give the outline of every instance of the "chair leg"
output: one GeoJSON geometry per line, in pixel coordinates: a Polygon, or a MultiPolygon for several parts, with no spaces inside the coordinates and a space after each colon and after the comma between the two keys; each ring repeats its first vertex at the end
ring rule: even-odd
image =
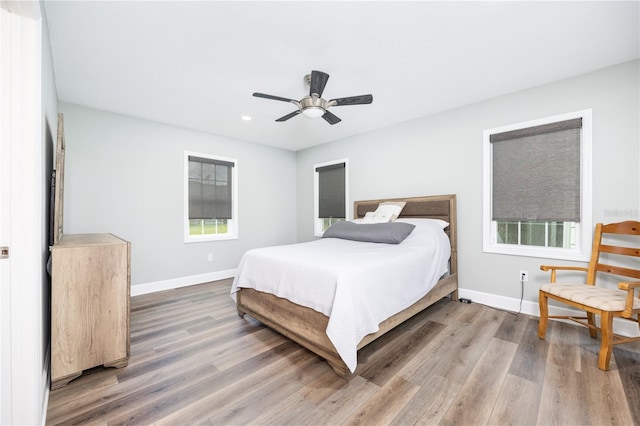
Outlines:
{"type": "Polygon", "coordinates": [[[601,312],[601,346],[598,361],[598,368],[606,372],[608,370],[613,346],[613,332],[612,328],[613,324],[613,314],[610,312],[601,312]]]}
{"type": "Polygon", "coordinates": [[[589,327],[589,331],[590,337],[595,338],[597,337],[597,332],[595,320],[595,316],[592,312],[587,312],[587,316],[588,324],[592,326],[593,327],[589,327]]]}
{"type": "Polygon", "coordinates": [[[538,337],[541,339],[545,339],[548,321],[548,299],[546,295],[543,291],[539,291],[539,303],[540,315],[539,322],[538,337]]]}

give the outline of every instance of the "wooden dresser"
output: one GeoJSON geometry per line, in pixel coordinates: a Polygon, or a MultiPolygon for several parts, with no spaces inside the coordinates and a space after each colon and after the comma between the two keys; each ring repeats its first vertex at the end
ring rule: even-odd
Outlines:
{"type": "Polygon", "coordinates": [[[52,247],[51,362],[51,390],[62,387],[71,380],[81,375],[83,370],[102,365],[120,368],[127,365],[130,351],[130,243],[110,234],[63,234],[59,242],[52,247]]]}
{"type": "Polygon", "coordinates": [[[130,269],[131,247],[129,242],[110,234],[66,234],[62,233],[65,143],[62,114],[59,114],[56,154],[56,168],[53,192],[54,198],[51,260],[51,390],[63,387],[71,380],[81,375],[84,370],[102,365],[119,368],[127,366],[130,352],[130,269]]]}

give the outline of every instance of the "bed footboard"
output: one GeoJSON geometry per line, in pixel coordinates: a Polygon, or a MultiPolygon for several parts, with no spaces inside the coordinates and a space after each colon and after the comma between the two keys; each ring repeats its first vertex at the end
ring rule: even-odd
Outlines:
{"type": "MultiPolygon", "coordinates": [[[[247,288],[241,288],[237,293],[237,309],[240,316],[249,315],[276,331],[325,359],[334,371],[342,378],[349,379],[352,374],[339,355],[326,333],[329,318],[314,310],[294,303],[274,295],[247,288]]],[[[358,345],[358,350],[367,345],[405,321],[441,299],[450,295],[453,300],[457,300],[457,273],[441,279],[431,291],[421,299],[409,307],[384,321],[379,326],[379,331],[365,336],[358,345]]]]}
{"type": "Polygon", "coordinates": [[[247,314],[271,328],[325,359],[338,375],[346,379],[350,377],[350,371],[340,357],[325,331],[328,324],[328,317],[312,309],[298,305],[286,299],[248,288],[242,288],[237,293],[237,308],[240,316],[247,314]]]}

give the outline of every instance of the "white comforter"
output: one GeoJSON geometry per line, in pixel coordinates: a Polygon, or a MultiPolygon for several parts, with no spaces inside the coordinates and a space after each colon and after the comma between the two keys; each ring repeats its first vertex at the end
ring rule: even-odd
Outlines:
{"type": "Polygon", "coordinates": [[[361,242],[332,238],[327,238],[305,243],[248,250],[242,258],[231,289],[233,300],[239,288],[252,288],[284,298],[322,313],[330,318],[326,333],[350,371],[354,373],[357,363],[357,346],[364,336],[377,331],[381,322],[411,305],[426,294],[446,272],[450,253],[449,241],[441,226],[435,220],[400,220],[413,223],[417,226],[401,244],[384,244],[361,242]]]}

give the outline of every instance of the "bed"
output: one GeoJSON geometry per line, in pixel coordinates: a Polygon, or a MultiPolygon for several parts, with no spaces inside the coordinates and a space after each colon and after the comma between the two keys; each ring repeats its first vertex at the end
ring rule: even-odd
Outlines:
{"type": "Polygon", "coordinates": [[[357,363],[357,351],[395,327],[444,297],[457,300],[457,282],[456,195],[440,195],[419,197],[360,201],[354,202],[354,218],[361,219],[375,211],[381,203],[406,203],[395,223],[408,223],[415,228],[400,244],[382,244],[344,240],[339,238],[326,238],[306,243],[250,250],[243,256],[231,289],[240,316],[247,314],[325,359],[338,376],[348,379],[355,370],[357,363]],[[409,287],[377,298],[387,298],[391,307],[368,308],[360,304],[362,297],[353,297],[352,288],[365,289],[364,293],[376,295],[375,291],[391,291],[400,285],[402,280],[409,282],[409,287]],[[300,285],[312,288],[311,296],[291,297],[300,285]],[[334,273],[336,277],[331,287],[336,294],[323,295],[321,286],[328,287],[334,273]],[[425,252],[433,253],[435,268],[424,260],[425,252]],[[328,252],[339,252],[339,259],[332,260],[328,252]],[[348,276],[350,288],[342,284],[344,276],[348,276]],[[323,306],[323,299],[340,306],[323,306]],[[439,234],[444,235],[445,252],[438,241],[444,239],[439,234]],[[427,229],[437,227],[441,230],[425,233],[427,229]],[[446,268],[441,270],[443,258],[446,268]],[[327,265],[335,261],[337,266],[327,265]],[[348,321],[352,315],[353,325],[348,321]]]}

